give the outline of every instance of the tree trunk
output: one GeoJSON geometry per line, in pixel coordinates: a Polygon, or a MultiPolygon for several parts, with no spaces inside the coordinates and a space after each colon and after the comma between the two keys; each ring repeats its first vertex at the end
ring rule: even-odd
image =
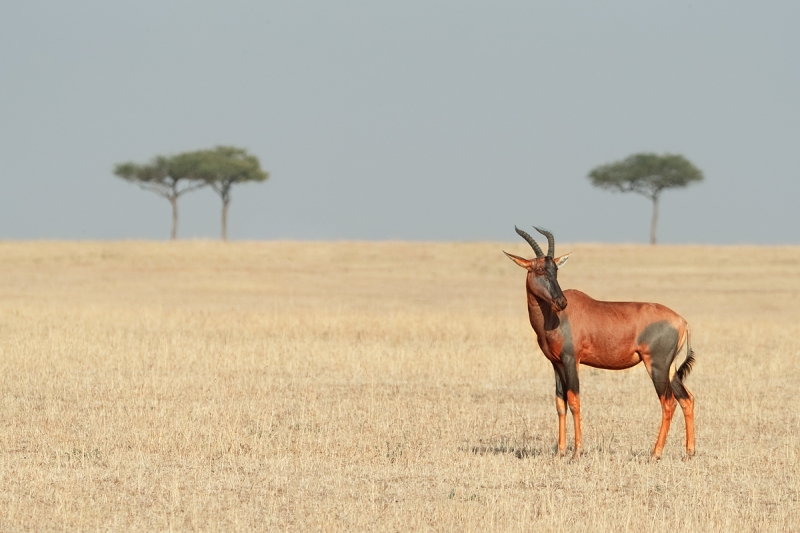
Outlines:
{"type": "Polygon", "coordinates": [[[653,206],[653,210],[651,222],[650,235],[650,244],[655,246],[656,242],[656,234],[658,214],[658,195],[652,197],[653,206]]]}
{"type": "Polygon", "coordinates": [[[227,221],[228,209],[231,198],[223,198],[222,214],[221,223],[221,236],[223,241],[227,241],[227,221]]]}
{"type": "Polygon", "coordinates": [[[176,240],[177,236],[178,214],[178,208],[177,204],[178,196],[173,196],[169,198],[172,208],[172,221],[171,236],[171,240],[176,240]]]}

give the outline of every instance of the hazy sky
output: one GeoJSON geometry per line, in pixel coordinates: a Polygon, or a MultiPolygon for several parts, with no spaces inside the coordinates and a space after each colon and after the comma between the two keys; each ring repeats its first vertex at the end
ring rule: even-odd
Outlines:
{"type": "MultiPolygon", "coordinates": [[[[641,151],[682,153],[705,172],[706,182],[662,195],[659,237],[665,243],[800,243],[800,42],[798,2],[329,2],[143,1],[128,2],[3,1],[0,8],[0,239],[163,239],[169,236],[169,202],[113,176],[114,163],[224,144],[243,146],[259,157],[271,177],[267,183],[234,188],[228,231],[233,239],[330,239],[517,240],[513,225],[551,228],[559,241],[647,242],[651,204],[643,197],[595,190],[585,176],[592,167],[641,151]]],[[[210,190],[182,197],[179,237],[218,237],[220,201],[210,190]]]]}

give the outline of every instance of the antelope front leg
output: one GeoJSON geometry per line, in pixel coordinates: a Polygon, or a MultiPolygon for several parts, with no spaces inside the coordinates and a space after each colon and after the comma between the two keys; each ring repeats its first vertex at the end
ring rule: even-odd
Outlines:
{"type": "Polygon", "coordinates": [[[567,402],[573,417],[574,424],[575,440],[574,452],[573,453],[572,460],[576,459],[583,453],[581,428],[580,405],[579,394],[568,389],[567,394],[567,402]]]}
{"type": "Polygon", "coordinates": [[[565,395],[566,386],[563,377],[558,368],[554,362],[555,383],[556,389],[555,398],[556,406],[559,422],[559,428],[557,448],[559,457],[564,457],[566,449],[566,393],[565,395]]]}
{"type": "Polygon", "coordinates": [[[562,354],[563,365],[565,373],[566,391],[566,399],[574,421],[574,430],[575,442],[573,455],[571,459],[573,460],[579,457],[583,453],[582,441],[580,407],[578,369],[577,363],[573,357],[571,361],[563,356],[567,354],[562,354]]]}

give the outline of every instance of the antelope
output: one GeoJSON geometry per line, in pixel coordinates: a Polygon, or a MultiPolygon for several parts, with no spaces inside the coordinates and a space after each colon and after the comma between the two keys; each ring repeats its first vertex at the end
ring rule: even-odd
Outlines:
{"type": "Polygon", "coordinates": [[[532,237],[515,226],[516,232],[531,245],[536,255],[536,259],[526,259],[504,252],[516,264],[527,270],[526,288],[529,319],[542,352],[553,365],[555,376],[555,400],[559,423],[558,456],[564,456],[566,451],[566,407],[571,411],[574,424],[574,460],[582,453],[579,384],[579,364],[601,369],[620,370],[630,368],[642,362],[652,380],[662,407],[662,422],[652,454],[654,461],[660,458],[677,402],[683,411],[686,427],[686,459],[694,455],[694,398],[683,382],[690,372],[695,360],[690,344],[690,333],[686,320],[665,306],[655,303],[597,301],[580,291],[571,289],[562,292],[557,279],[557,270],[567,262],[570,253],[554,258],[554,237],[549,231],[533,227],[548,240],[548,251],[545,255],[532,237]],[[676,371],[675,357],[685,346],[686,358],[676,371]]]}

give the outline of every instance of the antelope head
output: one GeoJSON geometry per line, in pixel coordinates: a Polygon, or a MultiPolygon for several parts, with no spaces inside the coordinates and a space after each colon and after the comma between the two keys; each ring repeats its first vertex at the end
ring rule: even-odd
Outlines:
{"type": "Polygon", "coordinates": [[[508,257],[518,265],[527,270],[527,290],[539,299],[548,303],[558,310],[564,310],[567,305],[567,301],[557,281],[557,271],[568,259],[570,254],[568,253],[554,259],[554,238],[550,232],[534,227],[540,233],[548,239],[548,251],[545,255],[534,239],[527,233],[515,227],[516,232],[529,243],[536,254],[536,258],[529,260],[504,252],[508,257]]]}

